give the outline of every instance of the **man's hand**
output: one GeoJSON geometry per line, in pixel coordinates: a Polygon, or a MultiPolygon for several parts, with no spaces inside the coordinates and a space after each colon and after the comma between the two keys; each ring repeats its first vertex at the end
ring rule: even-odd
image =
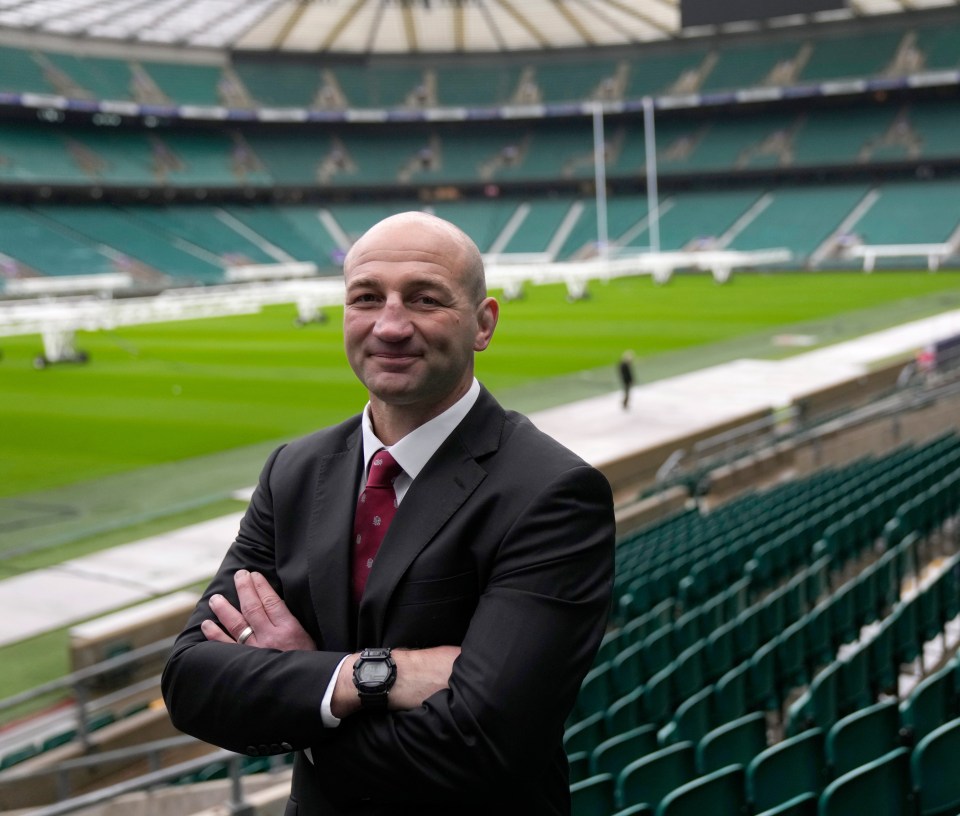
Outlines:
{"type": "Polygon", "coordinates": [[[235,643],[247,627],[251,627],[254,633],[245,640],[245,645],[289,651],[295,650],[314,651],[317,647],[310,636],[261,574],[239,569],[235,575],[235,584],[240,605],[239,611],[221,595],[213,595],[209,601],[211,609],[229,635],[212,620],[204,620],[200,628],[208,640],[226,643],[235,643]]]}
{"type": "MultiPolygon", "coordinates": [[[[438,691],[448,688],[454,662],[461,653],[460,646],[441,646],[419,650],[393,649],[392,656],[397,665],[397,679],[388,696],[388,709],[395,711],[417,709],[428,698],[438,691]]],[[[354,654],[347,657],[340,669],[331,701],[331,713],[340,720],[360,710],[361,706],[356,688],[353,683],[353,665],[360,654],[354,654]]]]}

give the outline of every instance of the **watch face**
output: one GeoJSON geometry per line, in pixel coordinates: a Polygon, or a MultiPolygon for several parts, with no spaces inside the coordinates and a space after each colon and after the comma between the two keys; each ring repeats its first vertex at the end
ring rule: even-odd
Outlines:
{"type": "Polygon", "coordinates": [[[385,661],[376,661],[374,662],[365,662],[360,666],[359,675],[361,682],[366,683],[377,684],[385,682],[390,676],[390,668],[385,661]]]}

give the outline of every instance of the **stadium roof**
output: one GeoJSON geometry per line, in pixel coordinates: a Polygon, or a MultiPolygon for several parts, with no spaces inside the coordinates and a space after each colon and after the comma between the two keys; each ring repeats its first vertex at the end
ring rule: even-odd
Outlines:
{"type": "MultiPolygon", "coordinates": [[[[715,27],[681,30],[679,0],[146,0],[0,0],[0,28],[24,29],[74,37],[204,47],[348,54],[389,53],[499,52],[622,45],[717,33],[715,27]]],[[[768,21],[763,25],[777,27],[939,8],[958,8],[960,0],[848,0],[846,9],[768,21]]],[[[737,23],[720,30],[743,31],[761,27],[756,23],[737,23]]]]}

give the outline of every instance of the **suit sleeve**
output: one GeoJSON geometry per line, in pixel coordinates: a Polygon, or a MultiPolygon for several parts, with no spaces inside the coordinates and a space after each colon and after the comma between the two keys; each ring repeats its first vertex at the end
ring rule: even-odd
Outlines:
{"type": "MultiPolygon", "coordinates": [[[[175,727],[210,743],[242,753],[269,754],[304,748],[324,739],[321,712],[322,695],[344,653],[340,652],[283,651],[207,641],[199,628],[203,619],[216,619],[209,607],[209,598],[217,592],[238,606],[233,576],[241,568],[262,573],[282,596],[283,592],[277,568],[274,515],[269,479],[281,448],[271,455],[264,467],[236,539],[175,644],[162,676],[162,694],[175,727]]],[[[309,631],[313,616],[297,615],[309,631]]],[[[309,632],[316,642],[320,633],[309,632]]]]}
{"type": "Polygon", "coordinates": [[[609,485],[599,472],[586,466],[569,469],[544,488],[513,522],[498,549],[492,573],[469,626],[447,690],[433,695],[419,709],[385,716],[354,715],[343,722],[331,740],[313,749],[316,769],[335,790],[363,790],[372,800],[442,802],[485,797],[522,786],[547,771],[561,745],[564,722],[593,659],[606,623],[613,581],[614,519],[609,485]]]}

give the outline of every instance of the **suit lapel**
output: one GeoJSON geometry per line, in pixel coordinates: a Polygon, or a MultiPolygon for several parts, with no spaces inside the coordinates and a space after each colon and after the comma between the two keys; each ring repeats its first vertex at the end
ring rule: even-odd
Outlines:
{"type": "Polygon", "coordinates": [[[433,539],[446,522],[457,512],[486,476],[486,471],[476,460],[498,448],[504,422],[504,412],[490,394],[483,390],[475,405],[461,423],[445,441],[414,481],[400,506],[381,547],[370,575],[359,610],[359,633],[364,645],[378,645],[383,634],[387,608],[394,589],[412,562],[433,539]]]}
{"type": "Polygon", "coordinates": [[[315,499],[313,505],[307,548],[307,564],[313,604],[323,638],[323,649],[334,651],[354,649],[356,621],[351,611],[350,587],[351,583],[351,547],[353,520],[359,484],[362,456],[361,434],[358,426],[346,439],[343,449],[325,457],[320,462],[315,499]]]}

